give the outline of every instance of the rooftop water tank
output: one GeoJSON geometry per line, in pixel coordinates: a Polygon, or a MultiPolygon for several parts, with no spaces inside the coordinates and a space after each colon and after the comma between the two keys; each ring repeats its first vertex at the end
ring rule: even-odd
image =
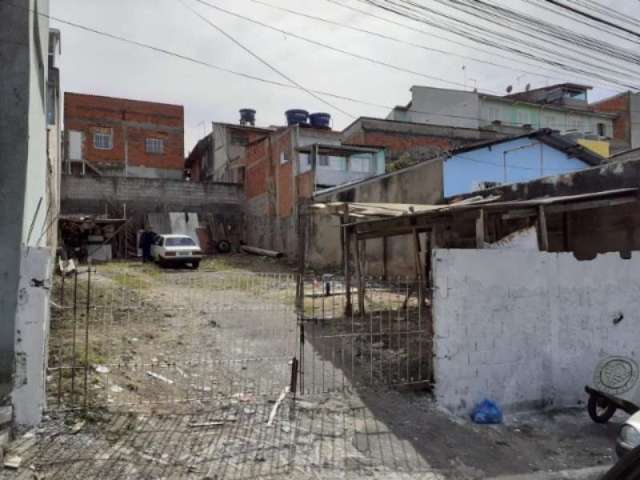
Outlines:
{"type": "Polygon", "coordinates": [[[252,109],[240,109],[240,125],[248,125],[255,126],[255,118],[256,110],[252,109]]]}
{"type": "Polygon", "coordinates": [[[292,109],[286,111],[285,114],[287,119],[287,123],[289,126],[299,124],[306,124],[308,119],[309,115],[308,111],[300,109],[292,109]]]}
{"type": "Polygon", "coordinates": [[[317,112],[319,113],[314,113],[309,116],[310,121],[311,125],[315,128],[326,129],[331,129],[331,114],[325,113],[317,112]]]}

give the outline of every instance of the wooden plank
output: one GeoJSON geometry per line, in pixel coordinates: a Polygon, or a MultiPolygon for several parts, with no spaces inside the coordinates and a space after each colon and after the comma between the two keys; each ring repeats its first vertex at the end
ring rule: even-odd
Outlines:
{"type": "Polygon", "coordinates": [[[484,209],[480,209],[478,216],[476,220],[476,248],[480,249],[484,248],[485,238],[485,213],[484,209]]]}
{"type": "Polygon", "coordinates": [[[549,245],[547,225],[546,218],[545,207],[541,205],[538,208],[538,225],[540,236],[540,247],[539,245],[541,251],[549,251],[549,245]]]}

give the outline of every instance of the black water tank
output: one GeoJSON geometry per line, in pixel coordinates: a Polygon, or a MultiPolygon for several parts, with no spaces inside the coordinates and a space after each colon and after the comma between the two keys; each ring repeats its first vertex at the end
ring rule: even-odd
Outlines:
{"type": "Polygon", "coordinates": [[[329,129],[331,128],[330,123],[331,125],[331,114],[319,112],[309,115],[310,123],[314,128],[329,129]]]}
{"type": "Polygon", "coordinates": [[[287,123],[289,126],[299,124],[306,124],[308,119],[309,115],[308,111],[300,109],[289,109],[285,113],[287,119],[287,123]]]}
{"type": "Polygon", "coordinates": [[[248,124],[254,126],[255,124],[255,120],[256,110],[252,109],[240,109],[240,125],[244,125],[248,124]]]}

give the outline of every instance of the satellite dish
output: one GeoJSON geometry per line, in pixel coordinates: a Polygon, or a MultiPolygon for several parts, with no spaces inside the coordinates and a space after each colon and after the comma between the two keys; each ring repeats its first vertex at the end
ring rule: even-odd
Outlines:
{"type": "Polygon", "coordinates": [[[506,92],[509,93],[511,93],[513,89],[513,87],[514,86],[510,85],[506,88],[506,92]]]}
{"type": "Polygon", "coordinates": [[[528,91],[530,90],[531,86],[530,82],[529,84],[528,82],[525,88],[525,91],[529,92],[528,91]]]}

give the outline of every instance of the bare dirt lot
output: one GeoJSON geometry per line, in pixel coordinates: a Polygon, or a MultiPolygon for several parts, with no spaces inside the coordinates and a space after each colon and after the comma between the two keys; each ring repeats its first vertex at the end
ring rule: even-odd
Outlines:
{"type": "Polygon", "coordinates": [[[336,389],[307,388],[307,393],[278,400],[291,382],[291,359],[300,354],[295,309],[295,282],[286,265],[244,256],[230,256],[204,262],[199,271],[167,270],[131,262],[98,266],[92,274],[91,291],[87,292],[87,272],[79,276],[74,315],[73,278],[65,280],[65,293],[55,290],[50,342],[49,411],[47,420],[15,448],[24,461],[19,471],[0,471],[0,478],[83,479],[199,479],[290,478],[300,479],[377,478],[436,478],[469,479],[602,466],[612,463],[617,421],[606,426],[592,424],[582,410],[508,416],[503,426],[479,426],[441,412],[426,393],[402,393],[390,388],[358,388],[344,371],[346,365],[323,353],[307,350],[304,369],[322,368],[311,383],[331,380],[336,389]]]}

